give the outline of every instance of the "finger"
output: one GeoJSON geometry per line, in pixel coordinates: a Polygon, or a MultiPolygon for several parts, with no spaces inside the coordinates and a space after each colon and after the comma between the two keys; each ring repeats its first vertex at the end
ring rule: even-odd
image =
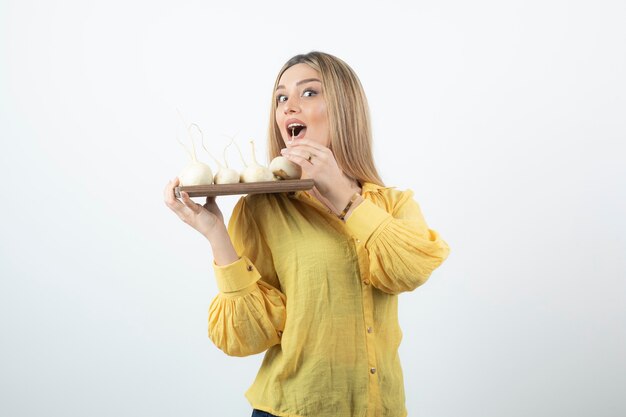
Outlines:
{"type": "Polygon", "coordinates": [[[173,209],[176,207],[181,207],[184,205],[175,197],[174,189],[179,182],[177,177],[176,179],[172,180],[168,183],[164,189],[164,200],[167,206],[173,209]]]}
{"type": "Polygon", "coordinates": [[[311,151],[315,151],[322,152],[326,150],[328,150],[328,148],[312,140],[308,139],[301,139],[303,140],[299,140],[291,146],[291,148],[306,147],[311,151]]]}
{"type": "Polygon", "coordinates": [[[291,154],[296,155],[302,157],[306,159],[315,158],[323,160],[327,160],[326,154],[327,148],[323,148],[322,152],[318,149],[305,145],[299,145],[298,147],[294,147],[287,149],[282,149],[280,153],[284,156],[291,154]]]}
{"type": "Polygon", "coordinates": [[[294,153],[309,160],[310,162],[314,159],[318,160],[318,164],[321,162],[327,162],[334,159],[334,157],[330,149],[324,147],[318,148],[311,147],[307,145],[298,145],[300,146],[289,148],[290,149],[281,150],[281,154],[285,156],[290,153],[294,153]]]}
{"type": "Polygon", "coordinates": [[[313,164],[312,162],[313,158],[312,157],[310,161],[309,159],[309,155],[311,154],[307,154],[306,157],[296,153],[289,153],[284,155],[286,158],[292,162],[297,164],[303,168],[303,170],[307,171],[313,164]]]}
{"type": "Polygon", "coordinates": [[[204,207],[206,207],[216,205],[216,197],[214,196],[207,196],[206,201],[204,205],[204,207]]]}
{"type": "Polygon", "coordinates": [[[315,152],[315,151],[308,150],[304,149],[290,149],[287,153],[286,151],[284,156],[293,156],[300,157],[305,159],[310,160],[310,158],[317,156],[315,152]]]}
{"type": "Polygon", "coordinates": [[[320,156],[324,155],[328,152],[328,148],[318,148],[306,145],[299,145],[286,149],[287,153],[297,152],[300,155],[307,155],[320,156]]]}
{"type": "Polygon", "coordinates": [[[187,208],[191,209],[194,213],[198,213],[200,210],[200,205],[191,200],[188,193],[184,191],[180,191],[181,197],[181,199],[183,203],[187,208]]]}
{"type": "Polygon", "coordinates": [[[168,201],[172,198],[174,194],[173,193],[174,188],[173,184],[173,180],[170,180],[166,185],[163,191],[163,195],[164,201],[168,201]]]}

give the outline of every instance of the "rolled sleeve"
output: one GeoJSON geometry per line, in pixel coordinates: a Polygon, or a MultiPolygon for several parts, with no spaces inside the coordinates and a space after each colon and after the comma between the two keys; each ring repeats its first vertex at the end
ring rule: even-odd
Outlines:
{"type": "Polygon", "coordinates": [[[386,224],[392,221],[393,217],[386,211],[369,200],[365,200],[356,207],[346,222],[347,227],[353,235],[353,236],[367,244],[370,238],[375,238],[378,231],[382,230],[386,224]]]}
{"type": "Polygon", "coordinates": [[[255,284],[261,277],[261,275],[252,263],[247,257],[243,256],[240,259],[230,264],[221,266],[214,264],[214,269],[218,288],[221,293],[228,295],[235,295],[247,289],[255,284]]]}

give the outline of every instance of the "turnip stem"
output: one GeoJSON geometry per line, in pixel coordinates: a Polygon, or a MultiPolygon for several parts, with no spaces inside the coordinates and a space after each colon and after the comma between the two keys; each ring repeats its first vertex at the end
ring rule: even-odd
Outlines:
{"type": "Polygon", "coordinates": [[[242,162],[245,167],[248,167],[248,163],[247,165],[243,157],[241,150],[236,141],[235,142],[233,137],[233,142],[235,145],[239,154],[240,158],[242,162]]]}
{"type": "Polygon", "coordinates": [[[238,152],[243,165],[246,167],[248,166],[245,161],[241,152],[240,148],[235,140],[235,136],[236,137],[238,133],[236,133],[236,134],[232,136],[224,134],[221,134],[224,136],[230,139],[231,141],[226,147],[224,150],[224,154],[223,154],[225,162],[226,163],[227,163],[226,156],[226,149],[233,144],[236,146],[238,152]]]}
{"type": "Polygon", "coordinates": [[[191,123],[190,128],[194,126],[199,133],[200,133],[201,137],[201,142],[202,146],[207,153],[214,161],[218,166],[219,168],[223,168],[223,166],[219,161],[217,158],[215,158],[207,148],[204,143],[204,136],[202,131],[199,126],[195,123],[191,123]]]}
{"type": "Polygon", "coordinates": [[[254,140],[250,140],[251,147],[252,153],[252,159],[254,163],[254,164],[259,165],[256,159],[255,151],[255,147],[254,140]]]}
{"type": "Polygon", "coordinates": [[[179,139],[178,135],[177,134],[176,138],[178,142],[183,148],[187,153],[190,159],[193,161],[193,157],[191,152],[183,142],[179,139]]]}
{"type": "Polygon", "coordinates": [[[223,158],[226,168],[230,168],[229,167],[226,156],[226,152],[229,147],[234,143],[234,138],[231,138],[231,140],[228,145],[227,144],[223,151],[223,158]]]}
{"type": "MultiPolygon", "coordinates": [[[[190,155],[191,158],[193,162],[197,162],[197,158],[196,153],[195,146],[191,132],[190,130],[191,126],[187,124],[185,119],[179,109],[177,108],[177,112],[183,124],[187,130],[188,135],[190,139],[192,147],[192,152],[190,152],[188,148],[184,145],[183,145],[190,155]]],[[[180,140],[180,139],[177,138],[181,144],[183,144],[180,140]]]]}

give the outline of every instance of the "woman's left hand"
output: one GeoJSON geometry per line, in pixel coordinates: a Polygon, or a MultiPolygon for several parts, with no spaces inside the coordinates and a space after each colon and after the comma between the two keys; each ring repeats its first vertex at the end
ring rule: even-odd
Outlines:
{"type": "Polygon", "coordinates": [[[310,140],[301,139],[288,148],[282,149],[281,154],[292,162],[300,166],[303,172],[302,178],[310,178],[314,180],[317,190],[334,205],[339,208],[343,208],[347,203],[355,192],[358,192],[359,187],[356,181],[350,179],[339,167],[332,151],[328,148],[310,140]]]}

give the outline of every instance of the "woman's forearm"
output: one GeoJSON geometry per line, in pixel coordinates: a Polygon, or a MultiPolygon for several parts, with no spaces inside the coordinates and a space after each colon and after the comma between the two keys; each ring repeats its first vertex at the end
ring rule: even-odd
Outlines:
{"type": "Polygon", "coordinates": [[[227,265],[237,261],[239,257],[234,247],[225,225],[223,223],[215,226],[211,232],[205,236],[209,241],[212,249],[214,260],[216,265],[227,265]]]}

